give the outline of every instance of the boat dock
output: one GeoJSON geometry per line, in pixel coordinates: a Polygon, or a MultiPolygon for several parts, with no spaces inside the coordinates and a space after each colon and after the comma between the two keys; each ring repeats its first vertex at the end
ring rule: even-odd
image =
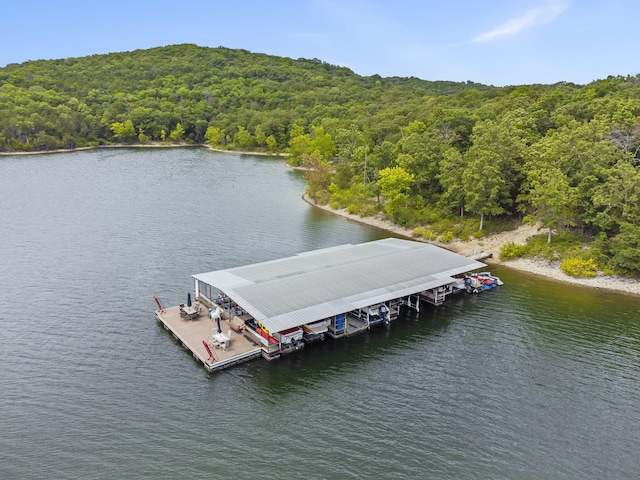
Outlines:
{"type": "Polygon", "coordinates": [[[227,348],[212,348],[208,342],[213,330],[216,326],[214,322],[206,316],[206,312],[192,319],[181,316],[180,307],[176,306],[156,311],[156,319],[175,339],[179,344],[193,355],[194,359],[200,363],[209,371],[220,370],[261,356],[262,350],[260,346],[242,334],[232,335],[227,348]],[[203,341],[207,343],[209,352],[203,341]],[[213,358],[209,353],[213,353],[213,358]]]}
{"type": "Polygon", "coordinates": [[[465,289],[464,274],[486,266],[480,262],[432,245],[406,240],[388,238],[383,240],[354,245],[345,245],[303,253],[287,258],[194,275],[194,304],[189,293],[187,303],[165,309],[157,298],[156,320],[199,362],[209,371],[216,371],[259,357],[272,360],[328,337],[336,339],[365,332],[379,324],[388,324],[398,318],[402,309],[419,310],[421,301],[440,306],[448,295],[465,289]]]}

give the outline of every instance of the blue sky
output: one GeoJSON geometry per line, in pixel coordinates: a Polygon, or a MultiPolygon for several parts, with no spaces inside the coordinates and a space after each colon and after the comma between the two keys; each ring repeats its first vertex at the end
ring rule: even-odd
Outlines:
{"type": "Polygon", "coordinates": [[[129,0],[112,0],[101,2],[62,0],[56,1],[7,2],[0,10],[2,19],[0,31],[0,66],[38,59],[54,59],[147,48],[182,43],[213,47],[222,46],[294,58],[314,58],[349,68],[360,75],[413,76],[428,80],[473,81],[497,86],[566,81],[583,84],[612,75],[634,75],[640,72],[640,46],[634,26],[640,15],[640,3],[636,0],[450,0],[311,0],[307,1],[207,0],[196,2],[129,0]]]}

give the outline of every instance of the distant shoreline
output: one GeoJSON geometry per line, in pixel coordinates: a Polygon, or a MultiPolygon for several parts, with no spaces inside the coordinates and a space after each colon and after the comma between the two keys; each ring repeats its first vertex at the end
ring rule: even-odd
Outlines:
{"type": "Polygon", "coordinates": [[[483,251],[493,256],[482,261],[488,264],[498,264],[521,271],[537,275],[549,280],[601,289],[611,290],[626,294],[636,295],[640,296],[640,280],[604,275],[598,275],[592,278],[578,278],[567,275],[560,269],[559,262],[552,263],[542,260],[519,258],[504,261],[499,259],[500,248],[503,244],[511,242],[518,244],[524,244],[529,237],[538,233],[538,227],[524,225],[513,231],[492,235],[481,239],[463,242],[459,241],[444,243],[433,241],[427,242],[423,239],[412,236],[412,231],[397,225],[380,217],[362,217],[349,213],[344,209],[333,209],[326,205],[318,205],[305,194],[301,197],[310,205],[357,222],[376,227],[413,240],[434,244],[451,251],[462,254],[473,252],[483,251]]]}
{"type": "Polygon", "coordinates": [[[277,153],[265,152],[245,151],[218,149],[206,144],[177,144],[151,143],[149,144],[138,144],[126,145],[118,144],[80,147],[69,149],[62,149],[38,151],[28,151],[0,152],[0,156],[41,155],[63,153],[71,153],[73,152],[107,148],[187,148],[191,147],[196,148],[205,148],[211,151],[221,153],[227,153],[258,156],[279,157],[287,157],[288,153],[277,153]]]}
{"type": "Polygon", "coordinates": [[[37,155],[41,155],[61,153],[69,153],[79,151],[96,149],[101,147],[77,147],[79,148],[67,149],[62,149],[39,151],[26,151],[4,152],[0,152],[0,156],[20,156],[37,155]]]}

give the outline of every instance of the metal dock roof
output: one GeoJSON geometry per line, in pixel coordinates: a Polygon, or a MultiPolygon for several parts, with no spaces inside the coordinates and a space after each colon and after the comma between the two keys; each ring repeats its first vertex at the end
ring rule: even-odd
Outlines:
{"type": "Polygon", "coordinates": [[[195,279],[215,287],[227,295],[271,332],[276,332],[368,306],[438,287],[453,282],[451,276],[484,267],[485,264],[429,244],[393,238],[353,245],[351,244],[302,253],[291,257],[223,270],[193,275],[195,279]]]}

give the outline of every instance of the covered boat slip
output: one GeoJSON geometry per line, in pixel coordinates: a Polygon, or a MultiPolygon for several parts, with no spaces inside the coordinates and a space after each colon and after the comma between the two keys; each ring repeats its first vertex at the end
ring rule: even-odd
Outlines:
{"type": "Polygon", "coordinates": [[[196,298],[202,299],[207,303],[214,304],[219,294],[255,321],[260,328],[270,334],[328,319],[334,320],[342,315],[357,312],[385,302],[388,306],[405,298],[425,292],[442,290],[441,297],[452,289],[443,288],[457,283],[452,276],[482,268],[485,264],[429,244],[392,238],[372,242],[345,245],[303,253],[291,257],[244,266],[194,275],[196,298]]]}
{"type": "Polygon", "coordinates": [[[157,298],[156,319],[209,371],[217,370],[261,356],[267,359],[277,358],[283,353],[301,348],[304,344],[323,339],[325,334],[335,338],[352,335],[367,330],[376,323],[388,323],[398,317],[401,307],[419,309],[420,299],[439,305],[461,280],[452,277],[484,267],[483,263],[429,244],[389,238],[382,240],[354,245],[350,244],[303,253],[291,257],[223,270],[194,275],[197,314],[185,316],[182,305],[165,309],[157,298]]]}

